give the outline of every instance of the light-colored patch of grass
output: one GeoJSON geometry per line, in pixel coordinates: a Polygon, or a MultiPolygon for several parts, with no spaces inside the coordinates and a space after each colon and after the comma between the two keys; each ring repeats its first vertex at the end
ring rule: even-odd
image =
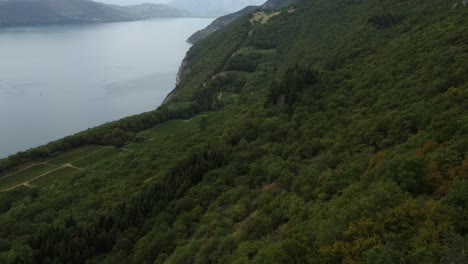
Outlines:
{"type": "Polygon", "coordinates": [[[250,20],[250,21],[252,25],[256,23],[264,24],[268,23],[269,20],[276,16],[280,15],[281,13],[281,11],[274,12],[272,13],[268,13],[264,11],[260,11],[262,12],[257,12],[253,14],[253,16],[250,20]]]}
{"type": "Polygon", "coordinates": [[[184,120],[172,120],[165,122],[150,129],[140,132],[138,135],[144,138],[147,141],[140,143],[132,143],[124,148],[132,151],[139,152],[147,149],[149,145],[156,146],[162,143],[167,137],[175,135],[186,132],[192,129],[197,129],[200,120],[208,116],[213,113],[208,112],[204,112],[192,118],[184,120]]]}
{"type": "Polygon", "coordinates": [[[38,164],[27,169],[19,171],[19,172],[11,174],[6,177],[2,178],[0,181],[0,190],[3,190],[9,188],[27,181],[43,174],[57,167],[52,165],[46,164],[38,164]]]}
{"type": "Polygon", "coordinates": [[[67,152],[60,156],[47,161],[47,163],[55,165],[61,165],[72,162],[79,159],[83,158],[94,153],[102,150],[102,147],[96,146],[86,146],[67,152]]]}

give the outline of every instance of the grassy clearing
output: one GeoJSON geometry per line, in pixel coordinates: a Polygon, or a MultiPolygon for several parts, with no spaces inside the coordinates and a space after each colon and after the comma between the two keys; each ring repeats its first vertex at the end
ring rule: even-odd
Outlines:
{"type": "Polygon", "coordinates": [[[193,118],[188,120],[171,120],[157,126],[148,130],[142,131],[144,132],[139,133],[139,135],[147,139],[151,139],[157,137],[166,137],[178,132],[186,129],[190,127],[194,121],[193,121],[196,117],[193,118]]]}
{"type": "MultiPolygon", "coordinates": [[[[6,189],[13,186],[26,182],[38,176],[54,169],[61,165],[71,163],[80,168],[84,168],[105,160],[109,159],[122,152],[122,149],[114,148],[105,148],[98,146],[86,146],[68,152],[62,155],[50,160],[45,164],[35,165],[31,167],[0,177],[0,190],[6,189]]],[[[162,143],[168,137],[192,129],[196,129],[203,118],[211,114],[207,112],[198,115],[190,119],[184,120],[171,120],[147,130],[138,134],[147,140],[142,143],[136,143],[128,145],[125,148],[132,151],[141,151],[145,149],[150,145],[157,145],[162,143]]],[[[32,182],[34,185],[45,186],[51,184],[65,176],[73,174],[77,169],[66,167],[53,172],[32,182]]]]}
{"type": "Polygon", "coordinates": [[[149,146],[154,144],[160,141],[155,138],[151,138],[143,143],[133,143],[126,146],[125,145],[125,149],[129,150],[130,151],[136,152],[140,152],[144,150],[149,146]]]}
{"type": "Polygon", "coordinates": [[[62,165],[87,156],[96,152],[102,150],[102,147],[96,146],[86,146],[71,151],[64,154],[56,158],[49,160],[48,163],[55,165],[62,165]]]}
{"type": "Polygon", "coordinates": [[[265,24],[268,23],[270,19],[281,14],[281,11],[276,12],[272,13],[268,13],[264,11],[259,12],[255,13],[254,14],[250,21],[253,26],[255,23],[265,24]]]}
{"type": "Polygon", "coordinates": [[[1,179],[0,182],[0,190],[1,190],[20,184],[49,171],[55,168],[56,168],[56,166],[45,164],[39,164],[27,169],[18,172],[10,175],[1,179]]]}
{"type": "Polygon", "coordinates": [[[148,145],[157,145],[162,143],[162,140],[164,140],[168,137],[188,130],[197,128],[201,119],[211,114],[208,112],[204,112],[190,119],[182,120],[171,120],[147,130],[140,132],[139,135],[147,140],[143,143],[134,143],[127,146],[124,148],[137,152],[142,151],[148,147],[148,145]]]}
{"type": "Polygon", "coordinates": [[[8,176],[33,166],[34,165],[30,163],[26,163],[26,164],[21,165],[17,167],[13,168],[0,172],[0,180],[5,177],[9,177],[8,176]]]}
{"type": "Polygon", "coordinates": [[[182,120],[181,119],[175,120],[171,120],[147,130],[140,132],[139,135],[149,140],[167,137],[187,130],[196,128],[201,120],[205,117],[209,116],[212,113],[208,112],[204,112],[190,119],[182,120]]]}
{"type": "Polygon", "coordinates": [[[51,185],[52,184],[56,183],[71,176],[78,171],[77,169],[69,167],[65,167],[63,168],[55,171],[45,176],[32,181],[31,182],[32,185],[42,186],[42,187],[51,185]]]}
{"type": "Polygon", "coordinates": [[[78,167],[86,167],[95,163],[99,162],[103,160],[108,159],[121,152],[122,152],[122,150],[117,148],[108,148],[101,151],[96,152],[88,156],[78,160],[74,161],[73,164],[74,165],[78,167]]]}

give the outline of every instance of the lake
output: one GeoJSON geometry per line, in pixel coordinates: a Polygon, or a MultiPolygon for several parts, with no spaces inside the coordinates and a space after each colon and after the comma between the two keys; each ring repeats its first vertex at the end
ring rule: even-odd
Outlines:
{"type": "Polygon", "coordinates": [[[176,73],[183,58],[190,45],[184,41],[194,32],[207,26],[213,19],[178,18],[102,24],[8,28],[0,29],[0,158],[33,147],[38,146],[74,133],[127,116],[151,110],[159,106],[169,92],[174,88],[176,73]]]}

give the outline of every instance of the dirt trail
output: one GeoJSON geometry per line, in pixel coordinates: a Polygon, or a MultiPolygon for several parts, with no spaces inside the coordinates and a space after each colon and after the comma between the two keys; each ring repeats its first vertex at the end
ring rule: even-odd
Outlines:
{"type": "Polygon", "coordinates": [[[66,163],[68,164],[64,164],[63,167],[67,167],[79,170],[83,170],[83,168],[80,168],[70,163],[66,163]]]}
{"type": "MultiPolygon", "coordinates": [[[[35,180],[39,179],[61,169],[67,168],[72,168],[78,170],[83,170],[83,168],[78,167],[72,164],[72,163],[83,159],[101,152],[112,147],[108,147],[102,146],[100,150],[95,151],[89,154],[67,163],[60,165],[56,165],[48,163],[49,162],[57,159],[67,154],[62,155],[47,161],[48,162],[33,163],[17,171],[0,177],[0,179],[15,175],[15,174],[35,166],[38,165],[46,165],[54,166],[56,167],[29,180],[1,190],[0,189],[0,193],[5,192],[16,189],[21,186],[25,186],[30,188],[34,185],[30,184],[35,180]]],[[[122,149],[128,151],[134,151],[129,149],[122,149]]],[[[152,140],[155,138],[151,139],[152,140]]]]}
{"type": "MultiPolygon", "coordinates": [[[[83,168],[81,168],[77,167],[70,163],[67,163],[53,169],[26,181],[13,186],[7,188],[2,190],[0,190],[0,194],[1,192],[5,192],[13,190],[21,186],[25,186],[31,188],[33,185],[30,183],[33,182],[33,181],[48,175],[52,173],[61,169],[68,168],[66,167],[72,168],[78,170],[83,170],[83,168]]],[[[44,164],[49,165],[51,164],[44,163],[44,164]]]]}

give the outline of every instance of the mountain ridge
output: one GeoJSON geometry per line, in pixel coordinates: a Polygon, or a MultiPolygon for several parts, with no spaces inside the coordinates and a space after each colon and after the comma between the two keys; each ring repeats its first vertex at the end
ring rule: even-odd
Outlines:
{"type": "Polygon", "coordinates": [[[176,7],[185,9],[189,10],[194,14],[200,16],[216,16],[225,15],[239,10],[246,6],[252,5],[256,5],[261,4],[265,0],[173,0],[168,4],[176,7]]]}
{"type": "Polygon", "coordinates": [[[16,26],[46,24],[94,23],[139,20],[158,17],[179,17],[188,16],[190,12],[161,4],[151,4],[123,7],[104,4],[87,0],[10,0],[8,1],[0,2],[0,26],[16,26]]]}
{"type": "Polygon", "coordinates": [[[243,16],[253,11],[258,8],[261,9],[266,9],[264,10],[279,8],[288,5],[292,4],[295,0],[268,0],[263,4],[259,6],[248,6],[243,9],[228,15],[223,16],[218,18],[214,21],[208,26],[204,29],[198,31],[191,35],[187,40],[188,43],[194,44],[202,40],[217,31],[228,25],[243,16]]]}

